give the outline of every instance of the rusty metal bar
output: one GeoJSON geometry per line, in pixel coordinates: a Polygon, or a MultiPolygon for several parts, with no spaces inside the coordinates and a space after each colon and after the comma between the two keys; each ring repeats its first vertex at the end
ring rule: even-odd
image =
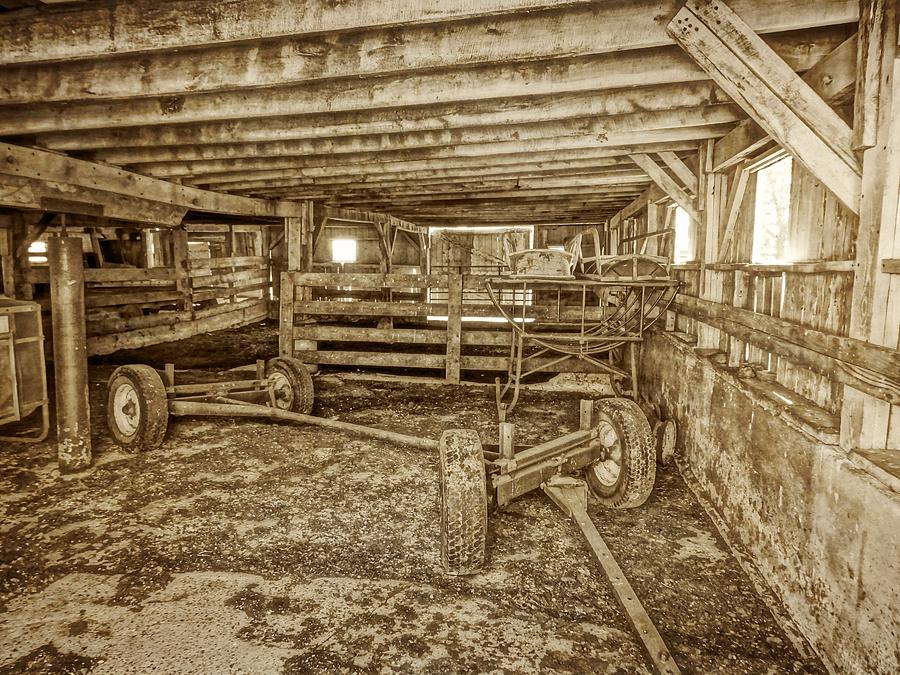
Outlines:
{"type": "Polygon", "coordinates": [[[87,346],[85,320],[83,255],[81,237],[50,237],[48,247],[53,337],[53,354],[55,377],[55,392],[57,416],[57,439],[59,468],[63,472],[80,471],[91,465],[90,411],[88,389],[87,346]]]}
{"type": "Polygon", "coordinates": [[[215,415],[241,417],[256,417],[295,422],[344,431],[380,440],[406,445],[420,449],[434,451],[439,449],[438,441],[430,439],[410,436],[385,430],[336,420],[297,413],[261,405],[249,404],[243,405],[174,400],[169,402],[169,412],[173,415],[185,415],[194,416],[215,415]]]}

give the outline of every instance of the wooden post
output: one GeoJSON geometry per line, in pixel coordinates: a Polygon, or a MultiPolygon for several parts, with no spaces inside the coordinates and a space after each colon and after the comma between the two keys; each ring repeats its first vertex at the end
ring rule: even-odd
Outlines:
{"type": "Polygon", "coordinates": [[[193,311],[193,307],[190,272],[189,267],[188,235],[185,228],[179,228],[172,231],[173,264],[176,274],[176,287],[181,297],[178,308],[183,311],[193,311]]]}
{"type": "Polygon", "coordinates": [[[62,472],[80,471],[91,465],[90,409],[89,405],[82,240],[77,237],[52,237],[49,242],[49,263],[52,315],[58,455],[59,467],[62,472]]]}
{"type": "Polygon", "coordinates": [[[461,339],[463,294],[463,275],[452,271],[448,276],[448,307],[447,340],[445,378],[448,383],[455,384],[460,383],[461,339]]]}
{"type": "MultiPolygon", "coordinates": [[[[855,141],[864,151],[862,157],[862,191],[858,209],[859,223],[849,333],[850,337],[897,349],[897,288],[888,275],[879,269],[879,260],[890,257],[900,250],[900,219],[898,215],[900,171],[900,90],[895,78],[900,77],[900,61],[897,57],[897,4],[866,0],[861,6],[860,31],[862,35],[857,71],[861,76],[856,93],[858,104],[871,107],[856,120],[855,141]]],[[[845,386],[841,414],[841,444],[846,450],[900,448],[900,406],[893,406],[865,394],[854,387],[845,386]]]]}
{"type": "Polygon", "coordinates": [[[12,228],[0,228],[0,267],[2,267],[2,294],[12,298],[15,298],[15,259],[12,232],[12,228]]]}
{"type": "Polygon", "coordinates": [[[499,453],[501,459],[513,459],[514,455],[514,441],[515,425],[507,422],[501,422],[499,425],[499,453]]]}
{"type": "Polygon", "coordinates": [[[579,421],[579,429],[585,431],[591,428],[593,421],[593,401],[589,399],[580,399],[579,414],[580,414],[579,421]]]}
{"type": "MultiPolygon", "coordinates": [[[[745,308],[749,292],[750,275],[741,270],[735,270],[734,273],[732,299],[732,306],[740,308],[745,308]]],[[[746,347],[746,343],[730,336],[728,347],[728,363],[729,367],[740,367],[744,361],[746,347]]]]}
{"type": "Polygon", "coordinates": [[[279,356],[293,357],[294,353],[294,296],[295,286],[292,272],[282,272],[280,281],[281,291],[279,302],[279,356]]]}

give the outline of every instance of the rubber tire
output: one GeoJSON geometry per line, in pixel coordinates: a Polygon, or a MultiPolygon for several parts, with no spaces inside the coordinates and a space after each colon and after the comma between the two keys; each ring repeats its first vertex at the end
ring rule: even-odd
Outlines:
{"type": "Polygon", "coordinates": [[[159,447],[163,442],[167,428],[169,415],[166,388],[158,372],[148,365],[123,365],[114,371],[109,381],[107,389],[107,425],[115,443],[124,448],[146,451],[159,447]],[[136,431],[130,436],[122,433],[115,422],[114,405],[114,395],[120,384],[127,380],[137,393],[140,418],[136,431]]]}
{"type": "Polygon", "coordinates": [[[267,363],[266,373],[267,377],[277,370],[287,378],[293,393],[293,401],[289,411],[307,415],[313,410],[315,396],[313,380],[311,375],[303,362],[291,357],[275,357],[267,363]]]}
{"type": "Polygon", "coordinates": [[[446,574],[456,576],[476,574],[485,566],[487,546],[487,497],[485,467],[481,442],[476,431],[465,429],[445,430],[439,441],[440,459],[440,521],[441,563],[446,574]]]}
{"type": "Polygon", "coordinates": [[[647,418],[637,403],[628,398],[609,398],[595,401],[594,408],[597,418],[606,421],[615,429],[622,447],[622,463],[618,479],[612,486],[606,485],[599,480],[590,466],[585,470],[586,480],[592,492],[603,505],[613,508],[632,508],[642,505],[650,495],[655,484],[656,470],[656,443],[647,418]]]}
{"type": "Polygon", "coordinates": [[[658,464],[662,466],[668,466],[671,462],[675,452],[675,445],[677,437],[677,429],[675,421],[671,419],[657,421],[653,430],[655,439],[656,455],[658,464]]]}

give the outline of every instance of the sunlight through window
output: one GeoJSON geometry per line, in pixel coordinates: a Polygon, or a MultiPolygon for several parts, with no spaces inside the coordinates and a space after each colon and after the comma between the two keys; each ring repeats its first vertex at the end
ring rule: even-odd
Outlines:
{"type": "Polygon", "coordinates": [[[788,228],[789,224],[792,164],[791,157],[784,157],[757,172],[752,258],[753,263],[775,263],[787,261],[788,228]]]}
{"type": "Polygon", "coordinates": [[[332,262],[341,263],[354,263],[357,259],[357,243],[355,239],[335,239],[331,241],[332,257],[332,262]]]}

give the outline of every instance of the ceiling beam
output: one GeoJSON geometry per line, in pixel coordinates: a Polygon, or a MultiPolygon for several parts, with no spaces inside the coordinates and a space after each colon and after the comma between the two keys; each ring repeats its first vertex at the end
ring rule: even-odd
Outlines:
{"type": "Polygon", "coordinates": [[[139,172],[141,164],[157,164],[171,162],[208,162],[252,158],[256,159],[318,155],[410,150],[435,147],[511,142],[563,137],[592,138],[601,143],[612,145],[636,143],[638,133],[647,135],[648,142],[653,140],[651,135],[663,129],[676,129],[737,122],[746,118],[739,107],[725,104],[596,118],[578,118],[517,125],[491,126],[478,126],[459,129],[288,141],[175,148],[127,148],[93,152],[92,158],[104,162],[135,167],[139,172]]]}
{"type": "MultiPolygon", "coordinates": [[[[191,123],[369,110],[378,108],[391,109],[519,97],[548,96],[707,80],[708,76],[678,47],[663,47],[564,59],[493,65],[448,71],[392,75],[378,78],[329,80],[251,90],[240,90],[118,100],[0,106],[0,137],[60,131],[191,123]]],[[[792,60],[791,67],[804,71],[818,61],[805,51],[790,49],[785,56],[792,60]]]]}
{"type": "Polygon", "coordinates": [[[349,161],[335,163],[319,157],[309,158],[313,165],[292,169],[282,169],[253,172],[241,171],[231,171],[185,180],[188,184],[213,186],[217,189],[230,190],[239,187],[256,187],[283,182],[287,184],[298,178],[329,178],[339,176],[365,176],[383,178],[402,173],[410,174],[438,170],[510,170],[534,168],[536,164],[550,168],[568,168],[590,166],[597,160],[620,159],[634,152],[655,152],[662,149],[685,150],[696,150],[699,141],[685,141],[668,144],[654,144],[612,148],[581,148],[566,150],[558,149],[536,152],[467,157],[456,156],[428,159],[401,159],[379,163],[377,169],[365,163],[371,157],[351,157],[349,161]]]}
{"type": "Polygon", "coordinates": [[[418,193],[472,189],[490,189],[511,188],[517,185],[538,185],[537,181],[548,181],[544,184],[560,185],[565,183],[572,185],[586,185],[606,181],[606,185],[614,185],[617,177],[623,177],[623,183],[631,182],[632,177],[626,173],[579,172],[566,174],[511,174],[487,176],[483,178],[471,177],[446,178],[438,181],[430,180],[408,180],[400,182],[377,182],[369,183],[359,182],[330,184],[310,183],[259,188],[241,191],[244,195],[266,198],[279,194],[294,192],[320,192],[324,194],[375,194],[379,193],[393,195],[408,193],[418,193]]]}
{"type": "MultiPolygon", "coordinates": [[[[372,29],[359,33],[337,33],[300,35],[155,52],[46,63],[11,65],[0,70],[0,88],[8,104],[133,98],[266,87],[348,77],[360,77],[562,57],[570,57],[672,45],[672,41],[659,26],[641,19],[659,10],[657,0],[633,0],[626,7],[611,3],[572,6],[557,11],[495,16],[482,21],[443,23],[372,29]]],[[[751,25],[766,32],[790,31],[797,24],[795,11],[784,11],[784,3],[767,0],[746,8],[751,25]]],[[[842,13],[819,19],[826,28],[804,30],[809,45],[826,38],[835,23],[854,20],[844,7],[842,13]]]]}
{"type": "Polygon", "coordinates": [[[375,163],[409,159],[472,157],[552,151],[610,148],[633,145],[643,142],[660,144],[718,138],[731,130],[731,123],[618,133],[611,133],[605,138],[596,135],[552,137],[490,143],[479,143],[383,151],[282,157],[245,158],[188,162],[147,163],[139,165],[142,173],[159,177],[197,177],[225,172],[238,172],[288,169],[306,166],[344,165],[359,161],[375,163]]]}
{"type": "Polygon", "coordinates": [[[663,84],[655,87],[595,92],[560,93],[549,96],[499,99],[404,108],[401,115],[393,108],[282,117],[271,117],[216,121],[200,124],[148,126],[44,133],[37,136],[37,143],[41,146],[62,151],[96,149],[129,152],[142,148],[157,161],[171,157],[186,160],[203,151],[199,146],[241,143],[261,143],[380,134],[451,130],[458,128],[560,121],[568,119],[630,114],[680,108],[689,108],[731,101],[709,81],[696,82],[663,84]]]}
{"type": "MultiPolygon", "coordinates": [[[[531,179],[571,178],[576,179],[611,175],[631,171],[633,163],[628,159],[611,158],[596,160],[589,160],[579,165],[574,163],[518,165],[511,167],[477,167],[411,172],[339,175],[320,178],[298,178],[282,181],[282,186],[302,188],[317,187],[340,189],[386,189],[468,182],[498,182],[531,179]]],[[[258,187],[247,192],[263,192],[258,187]]]]}
{"type": "MultiPolygon", "coordinates": [[[[559,6],[588,4],[590,0],[452,0],[424,6],[400,0],[356,0],[351,6],[331,0],[306,0],[300,5],[294,0],[233,0],[223,3],[213,3],[202,0],[132,0],[124,3],[89,3],[59,13],[26,12],[0,18],[0,64],[56,61],[105,57],[113,54],[140,53],[274,37],[350,30],[380,26],[387,27],[465,19],[559,6]]],[[[830,2],[837,11],[840,3],[830,2]]]]}
{"type": "Polygon", "coordinates": [[[41,150],[0,143],[0,175],[27,179],[32,182],[65,185],[71,188],[69,194],[72,201],[91,203],[91,193],[95,191],[187,209],[216,213],[260,217],[285,217],[298,215],[301,205],[289,202],[255,199],[206,191],[140,175],[109,166],[88,162],[41,150]]]}
{"type": "Polygon", "coordinates": [[[167,226],[177,226],[181,224],[188,208],[132,196],[112,193],[56,181],[35,179],[12,175],[0,175],[0,205],[23,210],[46,211],[93,217],[95,222],[98,217],[108,219],[167,226]]]}
{"type": "Polygon", "coordinates": [[[636,154],[629,156],[651,179],[654,183],[688,213],[692,219],[697,220],[697,212],[691,197],[647,154],[636,154]]]}
{"type": "Polygon", "coordinates": [[[524,177],[515,175],[478,179],[473,178],[452,181],[444,180],[436,182],[412,182],[372,185],[350,184],[296,186],[290,189],[322,192],[322,194],[363,195],[369,196],[381,194],[388,196],[429,194],[459,191],[478,191],[504,189],[517,190],[526,190],[538,188],[559,188],[612,186],[617,187],[637,183],[647,183],[647,177],[641,172],[631,168],[602,174],[538,177],[524,177]]]}

